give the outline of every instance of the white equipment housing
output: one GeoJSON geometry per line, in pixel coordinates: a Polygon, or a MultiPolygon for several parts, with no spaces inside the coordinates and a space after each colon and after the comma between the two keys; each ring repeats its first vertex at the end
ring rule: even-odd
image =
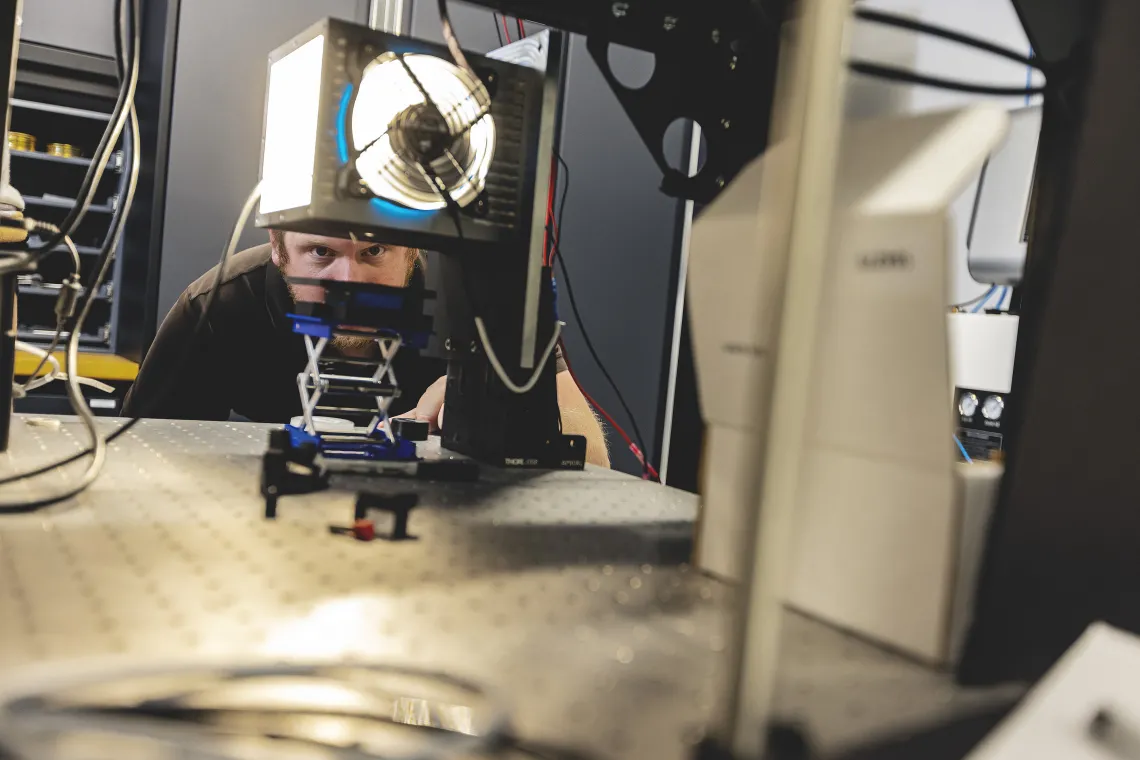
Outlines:
{"type": "MultiPolygon", "coordinates": [[[[1007,132],[1007,112],[988,105],[949,112],[851,122],[844,126],[817,329],[809,349],[814,353],[794,507],[795,531],[784,601],[817,617],[884,642],[929,661],[945,662],[953,653],[952,617],[960,626],[972,570],[962,557],[962,530],[985,519],[1000,473],[1000,465],[960,466],[969,475],[956,478],[951,408],[951,372],[946,319],[947,255],[953,242],[949,209],[1007,132]]],[[[762,324],[780,304],[771,304],[765,250],[739,250],[755,238],[740,211],[756,207],[760,182],[748,179],[761,169],[754,164],[706,210],[694,226],[689,285],[701,402],[708,427],[697,563],[706,570],[734,579],[743,575],[736,537],[755,505],[740,500],[741,486],[757,466],[741,443],[757,410],[748,400],[747,362],[732,359],[755,341],[741,340],[723,296],[735,288],[762,324]],[[726,262],[725,251],[738,251],[726,262]]],[[[768,447],[797,444],[774,437],[768,447]]],[[[760,162],[779,159],[770,152],[760,162]]]]}
{"type": "Polygon", "coordinates": [[[1017,285],[1021,281],[1027,249],[1028,221],[1032,206],[1031,200],[1042,115],[1042,106],[1030,106],[1010,112],[1009,138],[987,159],[980,177],[967,239],[967,263],[971,277],[978,282],[1009,286],[1017,285]]]}
{"type": "Polygon", "coordinates": [[[955,387],[979,389],[1005,394],[1011,391],[1014,358],[1019,321],[1019,316],[1010,314],[989,314],[959,312],[948,314],[948,322],[955,387]]]}

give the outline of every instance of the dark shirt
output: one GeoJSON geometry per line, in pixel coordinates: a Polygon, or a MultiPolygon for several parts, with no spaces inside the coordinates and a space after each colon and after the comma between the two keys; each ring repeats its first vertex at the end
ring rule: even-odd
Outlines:
{"type": "MultiPolygon", "coordinates": [[[[293,304],[285,280],[270,259],[270,246],[266,244],[235,254],[227,264],[224,279],[213,302],[208,319],[197,339],[193,335],[216,274],[215,267],[185,289],[163,322],[124,403],[124,415],[180,419],[225,420],[233,413],[257,422],[285,422],[302,412],[296,378],[306,365],[304,338],[292,332],[288,316],[293,304]]],[[[394,361],[401,392],[388,411],[395,415],[413,409],[428,386],[447,372],[444,360],[420,355],[414,350],[402,347],[394,361]]],[[[422,279],[416,279],[411,287],[422,287],[422,279]]]]}

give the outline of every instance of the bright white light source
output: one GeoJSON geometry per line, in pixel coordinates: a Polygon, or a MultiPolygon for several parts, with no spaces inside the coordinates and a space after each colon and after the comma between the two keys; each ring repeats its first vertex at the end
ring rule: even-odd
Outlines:
{"type": "Polygon", "coordinates": [[[411,208],[427,210],[441,209],[447,206],[440,191],[428,178],[432,174],[441,179],[452,198],[461,206],[466,206],[482,192],[494,153],[495,125],[488,111],[489,97],[485,88],[477,78],[446,60],[426,54],[405,54],[402,59],[390,51],[374,59],[365,69],[353,107],[351,123],[353,149],[361,154],[356,158],[356,168],[369,190],[377,196],[411,208]],[[427,173],[399,153],[392,139],[399,143],[398,126],[428,102],[416,81],[421,85],[443,116],[452,138],[444,154],[430,161],[427,173]]]}
{"type": "Polygon", "coordinates": [[[271,65],[269,76],[262,173],[262,192],[259,211],[264,214],[310,204],[315,159],[325,37],[321,34],[271,65]]]}

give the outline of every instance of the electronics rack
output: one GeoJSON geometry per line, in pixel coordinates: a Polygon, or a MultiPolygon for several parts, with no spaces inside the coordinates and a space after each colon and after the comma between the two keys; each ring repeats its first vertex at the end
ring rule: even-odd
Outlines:
{"type": "MultiPolygon", "coordinates": [[[[11,131],[35,136],[35,150],[10,150],[11,184],[23,195],[28,216],[58,225],[71,207],[114,106],[115,68],[113,60],[25,42],[20,48],[11,118],[11,131]],[[65,143],[76,147],[82,155],[69,157],[48,154],[45,149],[49,143],[65,143]]],[[[20,278],[17,322],[19,340],[46,345],[55,333],[54,305],[57,287],[71,268],[66,248],[62,245],[40,265],[38,273],[20,278]]],[[[127,137],[125,131],[84,219],[72,237],[80,255],[83,279],[87,278],[108,235],[115,209],[125,191],[124,156],[127,137]]],[[[115,283],[114,276],[101,290],[79,344],[86,350],[112,351],[115,283]]]]}
{"type": "MultiPolygon", "coordinates": [[[[115,62],[109,58],[25,41],[20,45],[11,115],[11,131],[35,137],[34,149],[9,149],[11,182],[24,198],[27,216],[59,225],[72,205],[112,112],[118,89],[115,62]],[[63,143],[76,147],[80,156],[51,155],[45,150],[50,143],[63,143]]],[[[113,414],[120,406],[126,383],[133,378],[132,364],[113,356],[116,347],[122,244],[111,275],[96,295],[96,301],[80,339],[81,373],[124,384],[111,396],[97,392],[91,393],[97,409],[113,414]]],[[[66,247],[61,245],[39,265],[37,273],[18,277],[17,339],[45,348],[55,333],[54,309],[59,284],[72,266],[66,247]]],[[[125,194],[130,146],[128,130],[124,130],[88,211],[72,238],[80,255],[82,280],[86,281],[108,236],[116,208],[125,194]]],[[[66,411],[63,387],[52,384],[16,403],[19,411],[66,411]]]]}

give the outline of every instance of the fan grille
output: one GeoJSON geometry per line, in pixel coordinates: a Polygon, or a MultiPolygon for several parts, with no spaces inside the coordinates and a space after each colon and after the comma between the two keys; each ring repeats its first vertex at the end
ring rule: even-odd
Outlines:
{"type": "Polygon", "coordinates": [[[486,87],[472,74],[441,58],[425,54],[398,54],[389,51],[372,60],[364,71],[352,113],[352,142],[357,155],[355,164],[363,182],[374,195],[414,209],[434,210],[446,207],[445,192],[461,207],[468,205],[483,191],[495,152],[496,126],[486,87]]]}

